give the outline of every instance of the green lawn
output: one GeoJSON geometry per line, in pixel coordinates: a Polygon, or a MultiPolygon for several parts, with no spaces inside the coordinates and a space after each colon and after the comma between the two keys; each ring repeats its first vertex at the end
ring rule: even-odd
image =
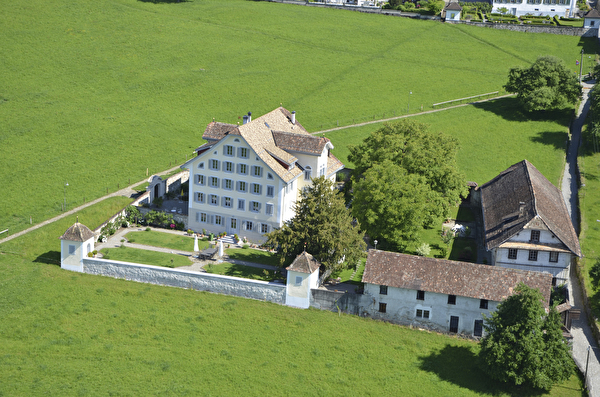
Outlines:
{"type": "MultiPolygon", "coordinates": [[[[592,144],[589,140],[588,134],[584,131],[584,139],[578,160],[579,166],[581,173],[581,185],[579,189],[579,205],[581,217],[580,234],[580,243],[583,255],[580,260],[580,264],[585,284],[589,299],[589,303],[596,319],[600,318],[600,289],[594,290],[590,282],[589,271],[596,261],[600,260],[600,222],[598,221],[600,212],[600,153],[594,153],[592,149],[592,144]]],[[[596,321],[600,327],[600,322],[596,321]]]]}
{"type": "MultiPolygon", "coordinates": [[[[500,90],[510,67],[528,65],[540,55],[556,55],[572,67],[583,46],[587,54],[597,52],[596,39],[555,35],[529,34],[312,7],[243,0],[195,0],[178,3],[129,0],[101,0],[76,4],[63,0],[33,0],[0,3],[0,40],[3,44],[0,60],[0,128],[1,132],[0,167],[5,187],[0,205],[0,231],[9,228],[12,233],[27,227],[31,215],[35,224],[60,212],[64,200],[68,209],[126,185],[146,180],[150,175],[185,161],[201,143],[201,133],[213,118],[235,124],[248,110],[259,116],[282,104],[298,113],[298,120],[311,131],[405,112],[410,102],[410,109],[429,108],[432,103],[500,90]]],[[[471,148],[494,146],[483,143],[499,134],[464,145],[462,160],[473,159],[464,169],[470,179],[484,181],[503,167],[522,159],[523,155],[511,156],[471,148]]],[[[474,121],[464,115],[455,118],[452,128],[481,138],[490,128],[486,120],[474,121]]],[[[507,129],[521,140],[504,140],[501,148],[510,154],[512,145],[526,153],[537,153],[538,145],[527,145],[529,137],[507,129]]]]}
{"type": "Polygon", "coordinates": [[[362,284],[362,276],[365,268],[366,258],[361,259],[357,269],[353,267],[346,269],[333,273],[330,277],[335,279],[339,277],[342,283],[362,284]],[[354,274],[354,277],[351,276],[354,274]]]}
{"type": "Polygon", "coordinates": [[[175,268],[175,267],[188,266],[192,264],[189,257],[180,255],[132,248],[124,246],[117,248],[105,248],[100,251],[106,259],[156,266],[175,268]]]}
{"type": "Polygon", "coordinates": [[[219,264],[207,264],[204,268],[208,273],[224,275],[235,277],[252,279],[266,281],[270,281],[274,280],[275,272],[272,270],[267,270],[254,267],[224,262],[219,264]]]}
{"type": "Polygon", "coordinates": [[[277,257],[273,253],[260,250],[256,249],[246,248],[230,248],[225,250],[226,255],[228,255],[230,259],[238,260],[273,266],[279,266],[279,261],[277,257]]]}
{"type": "MultiPolygon", "coordinates": [[[[194,238],[186,235],[182,231],[179,235],[152,230],[148,231],[143,231],[135,231],[127,233],[125,237],[129,242],[133,243],[166,248],[177,250],[193,252],[194,246],[194,238]]],[[[199,239],[198,244],[200,251],[210,246],[208,241],[203,241],[199,239]]]]}
{"type": "MultiPolygon", "coordinates": [[[[456,162],[468,181],[476,181],[480,185],[488,181],[513,164],[526,159],[536,166],[551,182],[558,184],[563,168],[568,128],[572,111],[550,112],[544,115],[528,115],[521,112],[515,98],[505,98],[470,106],[417,116],[415,120],[429,125],[431,131],[448,133],[459,141],[460,147],[456,162]]],[[[332,132],[326,135],[335,146],[333,153],[345,163],[348,168],[354,168],[348,160],[348,145],[357,145],[374,130],[378,129],[380,125],[376,124],[332,132]]]]}
{"type": "MultiPolygon", "coordinates": [[[[263,302],[188,290],[158,286],[64,271],[55,265],[7,255],[0,255],[0,343],[2,347],[0,358],[0,394],[5,395],[50,395],[73,396],[100,395],[289,395],[290,388],[298,395],[367,395],[374,394],[440,396],[518,396],[541,395],[525,389],[508,388],[490,380],[481,372],[476,357],[478,345],[473,342],[357,317],[315,310],[301,310],[263,302]]],[[[574,376],[568,381],[555,387],[550,396],[582,396],[580,379],[574,376]]]]}

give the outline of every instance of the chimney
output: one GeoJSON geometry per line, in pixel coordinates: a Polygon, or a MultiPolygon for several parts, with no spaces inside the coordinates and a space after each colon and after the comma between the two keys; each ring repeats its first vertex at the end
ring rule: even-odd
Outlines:
{"type": "Polygon", "coordinates": [[[523,213],[525,208],[525,202],[519,202],[519,209],[520,217],[523,213]]]}
{"type": "Polygon", "coordinates": [[[248,121],[248,117],[249,116],[245,115],[243,117],[243,125],[245,125],[248,121]]]}
{"type": "Polygon", "coordinates": [[[294,111],[292,111],[291,116],[291,123],[295,125],[295,120],[296,112],[294,111]]]}
{"type": "Polygon", "coordinates": [[[252,121],[251,117],[252,113],[250,112],[248,112],[248,117],[247,115],[248,119],[248,122],[251,122],[252,121]]]}

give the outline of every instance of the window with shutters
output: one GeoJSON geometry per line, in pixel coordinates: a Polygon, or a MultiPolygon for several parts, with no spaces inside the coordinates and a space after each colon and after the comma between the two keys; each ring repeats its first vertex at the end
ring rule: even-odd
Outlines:
{"type": "Polygon", "coordinates": [[[224,163],[224,167],[223,171],[230,173],[232,173],[234,170],[234,163],[229,161],[225,161],[224,163]]]}
{"type": "Polygon", "coordinates": [[[227,190],[232,190],[233,188],[233,181],[229,179],[224,179],[223,182],[223,188],[227,190]]]}
{"type": "Polygon", "coordinates": [[[200,203],[204,203],[205,201],[205,197],[204,193],[199,192],[198,194],[197,192],[197,199],[196,201],[200,203]]]}
{"type": "Polygon", "coordinates": [[[238,199],[238,210],[240,210],[244,211],[245,209],[245,200],[243,199],[238,199]]]}
{"type": "Polygon", "coordinates": [[[212,194],[210,196],[210,204],[213,205],[218,205],[219,196],[212,194]]]}
{"type": "Polygon", "coordinates": [[[257,177],[262,177],[263,169],[261,166],[252,166],[252,176],[257,177]]]}
{"type": "Polygon", "coordinates": [[[225,145],[224,148],[224,155],[229,156],[234,156],[234,147],[230,145],[225,145]]]}
{"type": "Polygon", "coordinates": [[[261,232],[262,234],[267,233],[269,229],[268,224],[261,224],[261,232]]]}
{"type": "Polygon", "coordinates": [[[197,184],[201,185],[205,185],[205,176],[203,175],[197,175],[197,184]]]}
{"type": "Polygon", "coordinates": [[[251,201],[250,204],[250,211],[255,213],[259,213],[260,211],[261,204],[260,203],[255,201],[251,201]]]}
{"type": "Polygon", "coordinates": [[[251,183],[252,189],[253,190],[251,190],[253,194],[260,195],[262,190],[262,186],[259,184],[257,184],[253,183],[252,185],[251,183]]]}
{"type": "Polygon", "coordinates": [[[223,207],[227,208],[231,208],[232,206],[232,198],[230,197],[223,197],[223,207]]]}
{"type": "Polygon", "coordinates": [[[247,183],[244,181],[238,181],[238,186],[237,191],[245,193],[247,190],[247,183]]]}
{"type": "Polygon", "coordinates": [[[238,157],[243,158],[248,158],[248,149],[246,148],[241,147],[239,148],[238,149],[238,157]]]}
{"type": "Polygon", "coordinates": [[[248,173],[248,168],[246,164],[240,163],[237,166],[237,170],[238,174],[245,175],[249,174],[248,173]]]}
{"type": "Polygon", "coordinates": [[[219,160],[215,159],[211,159],[209,162],[209,168],[212,170],[219,170],[219,160]]]}
{"type": "Polygon", "coordinates": [[[210,177],[210,186],[214,188],[218,188],[219,186],[219,178],[215,177],[210,177]]]}

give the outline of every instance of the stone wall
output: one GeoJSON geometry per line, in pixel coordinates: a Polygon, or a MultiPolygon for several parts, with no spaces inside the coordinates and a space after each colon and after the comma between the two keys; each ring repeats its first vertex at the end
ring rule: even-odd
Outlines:
{"type": "Polygon", "coordinates": [[[358,294],[346,292],[333,291],[322,289],[311,289],[310,306],[322,310],[326,310],[336,312],[340,311],[345,313],[357,315],[359,314],[361,305],[362,294],[358,294]]]}
{"type": "Polygon", "coordinates": [[[598,28],[580,28],[576,27],[554,26],[530,25],[507,24],[503,23],[472,22],[462,21],[446,21],[446,23],[461,24],[466,24],[474,26],[484,27],[503,30],[508,30],[520,32],[537,33],[545,33],[559,35],[564,35],[586,37],[598,37],[598,28]]]}
{"type": "Polygon", "coordinates": [[[189,170],[185,170],[171,176],[165,180],[165,191],[167,192],[174,191],[179,189],[181,185],[189,180],[189,170]]]}
{"type": "Polygon", "coordinates": [[[192,289],[272,302],[285,305],[285,285],[257,280],[252,280],[219,275],[167,268],[94,258],[83,258],[83,273],[106,276],[145,283],[192,289]]]}

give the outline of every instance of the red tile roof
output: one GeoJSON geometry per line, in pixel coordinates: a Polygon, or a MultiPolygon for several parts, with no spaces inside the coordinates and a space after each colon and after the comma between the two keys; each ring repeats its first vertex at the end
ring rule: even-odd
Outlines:
{"type": "Polygon", "coordinates": [[[499,302],[513,294],[515,287],[521,282],[532,288],[539,289],[544,298],[544,306],[548,307],[552,285],[552,275],[548,273],[532,272],[485,265],[430,258],[377,250],[369,250],[368,256],[362,280],[365,283],[444,294],[455,295],[479,299],[485,299],[499,302]]]}

